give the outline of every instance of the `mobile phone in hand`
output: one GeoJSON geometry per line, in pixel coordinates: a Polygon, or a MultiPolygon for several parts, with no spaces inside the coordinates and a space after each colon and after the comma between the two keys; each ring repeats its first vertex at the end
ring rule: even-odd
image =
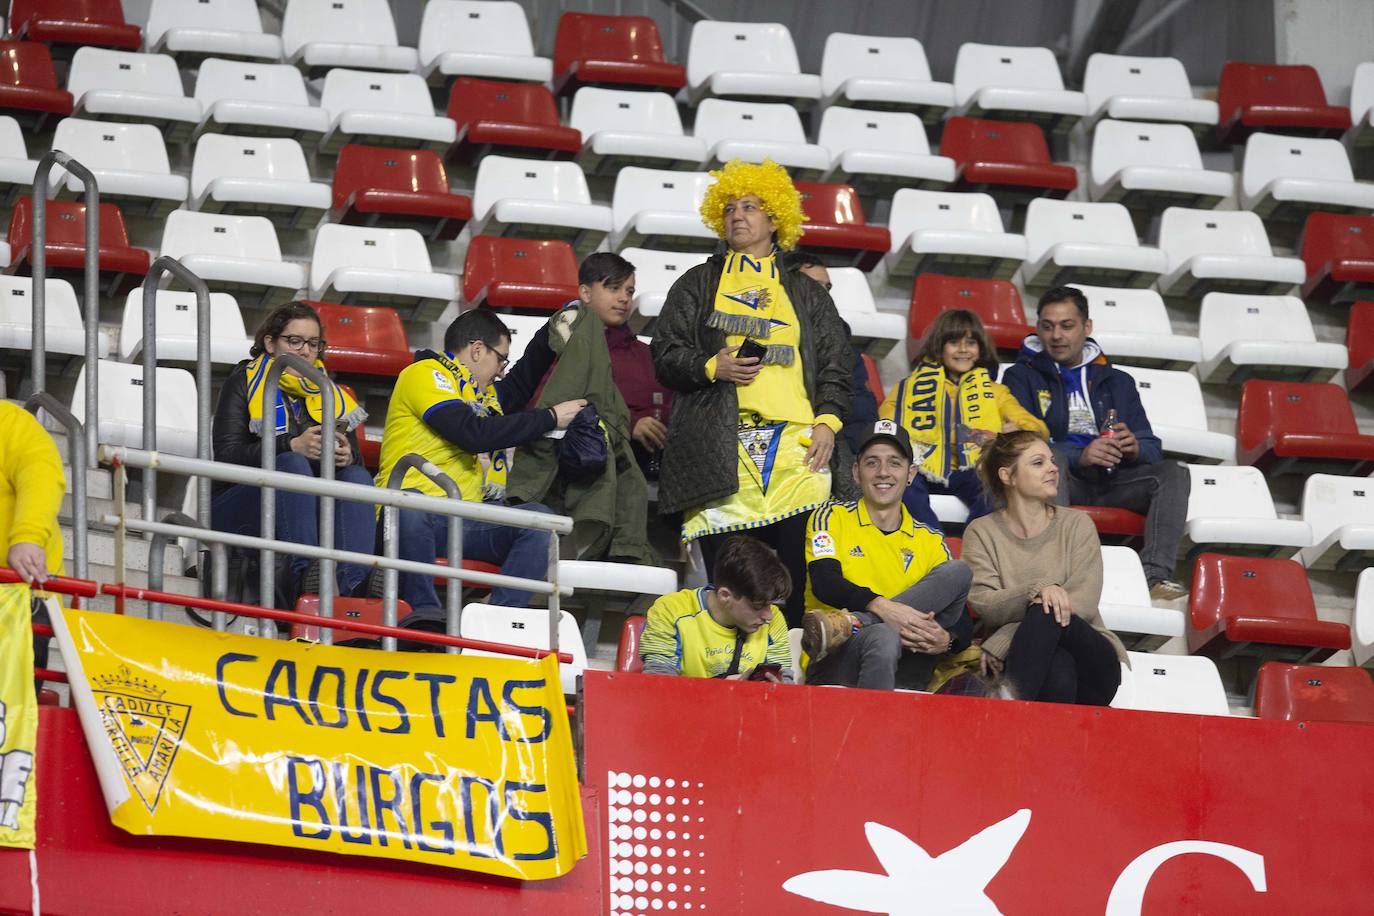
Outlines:
{"type": "Polygon", "coordinates": [[[754,668],[748,679],[751,681],[768,681],[770,675],[781,680],[781,665],[777,664],[760,664],[754,668]]]}
{"type": "Polygon", "coordinates": [[[762,360],[767,350],[766,346],[751,338],[746,338],[735,354],[737,359],[756,358],[762,360]]]}

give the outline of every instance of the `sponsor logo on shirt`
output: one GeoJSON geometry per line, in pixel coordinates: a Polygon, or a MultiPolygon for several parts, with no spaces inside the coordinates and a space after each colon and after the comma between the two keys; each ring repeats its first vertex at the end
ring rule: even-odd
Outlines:
{"type": "Polygon", "coordinates": [[[436,388],[451,393],[455,393],[455,388],[452,380],[445,372],[435,368],[432,372],[436,388]]]}
{"type": "Polygon", "coordinates": [[[863,558],[865,555],[860,546],[857,545],[850,549],[849,553],[850,557],[863,558]]]}
{"type": "Polygon", "coordinates": [[[827,532],[822,531],[814,534],[811,539],[811,543],[812,553],[815,558],[828,557],[834,557],[836,554],[836,549],[834,541],[831,535],[827,532]]]}

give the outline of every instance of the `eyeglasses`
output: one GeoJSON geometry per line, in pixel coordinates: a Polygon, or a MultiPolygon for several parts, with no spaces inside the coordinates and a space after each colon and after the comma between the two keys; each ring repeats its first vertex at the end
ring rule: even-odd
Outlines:
{"type": "Polygon", "coordinates": [[[278,335],[277,339],[283,342],[290,350],[299,351],[306,347],[317,354],[324,351],[326,345],[324,338],[307,338],[296,335],[278,335]]]}
{"type": "Polygon", "coordinates": [[[499,361],[499,369],[503,371],[510,362],[510,356],[507,354],[503,354],[493,348],[491,352],[497,356],[499,361]]]}

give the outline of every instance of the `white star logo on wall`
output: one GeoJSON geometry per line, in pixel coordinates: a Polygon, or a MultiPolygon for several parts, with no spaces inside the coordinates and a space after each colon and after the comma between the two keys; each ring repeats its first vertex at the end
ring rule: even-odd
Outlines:
{"type": "Polygon", "coordinates": [[[943,916],[1002,916],[996,905],[986,896],[985,888],[1005,864],[1030,823],[1031,810],[1022,809],[935,858],[901,832],[876,822],[865,823],[866,837],[885,874],[842,870],[826,870],[798,874],[782,884],[785,891],[824,903],[853,910],[897,916],[936,914],[943,916]]]}

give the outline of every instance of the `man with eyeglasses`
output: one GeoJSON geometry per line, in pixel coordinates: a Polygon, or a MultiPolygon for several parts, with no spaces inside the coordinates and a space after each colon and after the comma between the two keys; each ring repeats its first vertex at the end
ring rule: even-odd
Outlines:
{"type": "MultiPolygon", "coordinates": [[[[486,472],[480,455],[496,455],[557,429],[565,429],[586,401],[569,400],[544,409],[525,409],[555,358],[544,327],[532,337],[523,357],[506,376],[512,333],[494,312],[478,308],[461,314],[445,332],[443,353],[423,349],[398,378],[387,412],[377,485],[385,486],[396,463],[409,453],[422,455],[456,482],[463,500],[482,502],[486,472]]],[[[463,524],[464,557],[500,565],[502,574],[541,580],[547,577],[549,533],[467,520],[463,524]]],[[[399,553],[402,559],[431,562],[447,550],[448,517],[403,509],[399,514],[399,553]]],[[[403,626],[441,632],[446,619],[431,576],[401,574],[399,595],[413,607],[403,626]]],[[[500,587],[492,590],[491,603],[504,606],[527,606],[531,592],[500,587]]],[[[442,489],[412,468],[403,481],[404,488],[443,497],[442,489]]],[[[528,502],[515,508],[547,512],[546,506],[528,502]]]]}

